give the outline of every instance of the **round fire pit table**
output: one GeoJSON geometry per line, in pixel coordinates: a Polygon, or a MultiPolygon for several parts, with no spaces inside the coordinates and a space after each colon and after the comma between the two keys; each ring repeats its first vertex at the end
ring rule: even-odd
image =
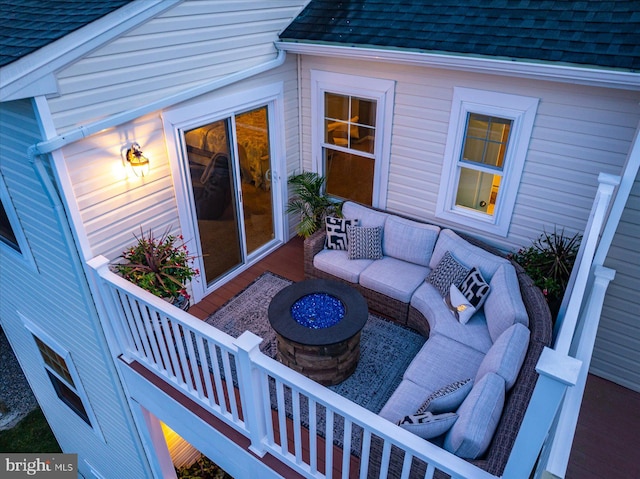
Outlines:
{"type": "Polygon", "coordinates": [[[360,339],[361,331],[368,318],[368,308],[365,300],[357,290],[341,282],[321,279],[314,279],[295,283],[283,289],[274,296],[268,308],[268,318],[277,336],[277,359],[285,365],[324,385],[334,385],[343,381],[355,371],[360,355],[360,339]]]}

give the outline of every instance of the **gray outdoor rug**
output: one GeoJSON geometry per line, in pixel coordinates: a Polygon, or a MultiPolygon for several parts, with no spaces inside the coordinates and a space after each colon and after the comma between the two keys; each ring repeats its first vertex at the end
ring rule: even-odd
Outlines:
{"type": "MultiPolygon", "coordinates": [[[[379,412],[400,382],[403,373],[413,358],[425,342],[425,338],[413,331],[371,314],[361,334],[361,354],[359,363],[354,374],[341,383],[328,388],[344,397],[375,413],[379,412]]],[[[263,338],[260,348],[263,353],[275,359],[277,348],[275,333],[268,322],[268,305],[275,294],[292,282],[269,272],[265,272],[243,291],[233,298],[208,318],[206,322],[234,337],[239,337],[246,329],[263,338]]]]}

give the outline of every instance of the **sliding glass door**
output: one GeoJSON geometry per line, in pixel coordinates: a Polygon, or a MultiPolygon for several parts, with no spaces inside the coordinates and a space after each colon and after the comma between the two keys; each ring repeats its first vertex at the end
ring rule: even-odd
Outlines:
{"type": "Polygon", "coordinates": [[[274,216],[274,204],[271,185],[272,158],[269,131],[269,109],[266,105],[184,131],[184,135],[195,226],[199,240],[204,281],[209,286],[245,263],[255,254],[275,239],[274,216]]]}

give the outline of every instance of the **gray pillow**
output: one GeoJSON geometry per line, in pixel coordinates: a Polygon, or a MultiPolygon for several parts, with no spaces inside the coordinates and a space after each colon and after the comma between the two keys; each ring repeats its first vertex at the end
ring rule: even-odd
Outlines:
{"type": "Polygon", "coordinates": [[[505,380],[507,392],[514,385],[524,360],[528,347],[530,335],[528,328],[521,324],[516,323],[505,331],[501,335],[488,351],[479,367],[475,380],[477,382],[487,373],[496,373],[505,380]]]}
{"type": "Polygon", "coordinates": [[[447,413],[435,415],[430,412],[406,416],[397,424],[404,429],[415,434],[424,439],[430,439],[441,435],[448,431],[453,425],[459,416],[454,413],[447,413]]]}
{"type": "Polygon", "coordinates": [[[469,272],[468,268],[457,261],[448,250],[434,269],[430,273],[426,279],[426,281],[434,286],[440,293],[442,297],[449,294],[451,284],[455,284],[457,288],[465,278],[469,272]]]}
{"type": "Polygon", "coordinates": [[[382,227],[369,227],[347,226],[348,246],[348,259],[352,260],[359,259],[370,259],[374,260],[382,258],[382,227]]]}
{"type": "Polygon", "coordinates": [[[426,412],[430,412],[437,414],[448,412],[454,412],[464,400],[471,390],[473,383],[471,377],[464,380],[454,382],[443,387],[430,394],[415,414],[422,414],[426,412]]]}

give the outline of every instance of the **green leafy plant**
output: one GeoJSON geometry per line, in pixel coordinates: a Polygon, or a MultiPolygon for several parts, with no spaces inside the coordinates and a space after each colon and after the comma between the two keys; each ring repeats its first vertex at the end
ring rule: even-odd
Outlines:
{"type": "Polygon", "coordinates": [[[201,455],[199,459],[195,463],[188,467],[176,468],[176,472],[178,479],[234,479],[218,466],[205,456],[201,455]]]}
{"type": "Polygon", "coordinates": [[[296,230],[299,236],[308,237],[323,226],[325,218],[332,215],[341,216],[341,212],[342,202],[336,202],[324,193],[326,178],[313,172],[304,172],[299,174],[290,176],[287,182],[292,186],[294,195],[290,200],[287,207],[287,213],[295,213],[300,215],[300,223],[297,225],[296,230]]]}
{"type": "Polygon", "coordinates": [[[565,236],[564,230],[558,232],[555,228],[553,233],[544,232],[527,248],[523,248],[512,255],[513,259],[521,265],[534,282],[542,291],[549,303],[561,300],[566,289],[577,255],[582,237],[579,233],[572,236],[565,236]]]}
{"type": "Polygon", "coordinates": [[[199,271],[191,266],[194,256],[190,256],[182,236],[170,235],[167,231],[157,239],[150,230],[146,236],[142,230],[140,236],[134,235],[137,241],[135,245],[121,253],[122,261],[114,265],[114,269],[126,279],[157,296],[164,298],[177,299],[181,296],[189,300],[189,296],[185,288],[186,282],[199,275],[199,271]]]}

